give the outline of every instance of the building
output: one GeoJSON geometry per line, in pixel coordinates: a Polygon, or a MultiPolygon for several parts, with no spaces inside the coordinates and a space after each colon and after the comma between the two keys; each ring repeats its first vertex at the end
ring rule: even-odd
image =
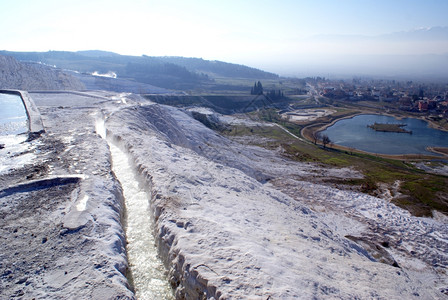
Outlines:
{"type": "Polygon", "coordinates": [[[418,107],[419,111],[427,111],[428,109],[428,102],[424,101],[419,101],[418,103],[418,107]]]}

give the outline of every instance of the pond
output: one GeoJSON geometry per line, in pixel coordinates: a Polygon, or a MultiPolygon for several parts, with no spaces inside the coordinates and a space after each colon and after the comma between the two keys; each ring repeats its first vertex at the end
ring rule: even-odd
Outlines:
{"type": "Polygon", "coordinates": [[[357,149],[373,153],[397,155],[404,154],[416,154],[435,155],[434,153],[426,150],[427,147],[448,147],[448,132],[430,128],[428,122],[413,118],[397,119],[393,117],[381,115],[359,115],[352,118],[340,120],[321,133],[327,135],[334,144],[357,149]],[[390,124],[404,124],[403,129],[413,133],[382,132],[376,131],[367,126],[375,123],[390,124]]]}
{"type": "Polygon", "coordinates": [[[0,135],[14,135],[24,133],[28,131],[28,120],[25,108],[22,100],[19,95],[7,94],[0,93],[0,135]]]}

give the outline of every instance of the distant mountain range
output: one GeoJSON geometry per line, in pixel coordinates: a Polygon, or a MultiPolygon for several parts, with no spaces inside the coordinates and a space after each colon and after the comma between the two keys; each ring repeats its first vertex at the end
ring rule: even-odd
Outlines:
{"type": "Polygon", "coordinates": [[[448,27],[431,27],[374,36],[362,35],[318,35],[296,41],[299,54],[284,56],[281,66],[269,68],[284,75],[292,75],[301,77],[310,76],[324,76],[336,78],[345,78],[354,76],[372,76],[384,78],[448,81],[448,27]]]}
{"type": "MultiPolygon", "coordinates": [[[[333,42],[338,41],[343,42],[352,41],[365,41],[369,40],[374,41],[393,41],[397,42],[402,41],[413,41],[418,42],[431,41],[435,41],[448,42],[448,27],[431,27],[429,28],[421,28],[408,31],[394,32],[394,33],[378,35],[374,36],[362,35],[336,35],[332,34],[324,35],[315,35],[305,40],[310,41],[318,41],[333,42]]],[[[448,52],[448,49],[445,50],[448,52]]]]}
{"type": "Polygon", "coordinates": [[[428,28],[422,28],[416,29],[409,31],[405,31],[393,33],[385,35],[382,35],[383,38],[398,39],[408,40],[412,40],[427,41],[431,40],[436,41],[434,40],[448,41],[448,27],[432,27],[428,28]]]}
{"type": "Polygon", "coordinates": [[[60,51],[38,52],[22,52],[0,51],[0,55],[11,56],[20,61],[31,62],[38,62],[64,69],[77,71],[83,73],[92,73],[96,72],[102,74],[113,72],[120,78],[157,86],[165,88],[182,90],[194,88],[202,83],[211,82],[218,77],[232,77],[245,78],[257,80],[268,79],[275,79],[279,77],[278,75],[242,65],[227,63],[219,61],[210,61],[197,58],[173,57],[131,56],[120,55],[112,52],[93,50],[73,52],[60,51]]]}

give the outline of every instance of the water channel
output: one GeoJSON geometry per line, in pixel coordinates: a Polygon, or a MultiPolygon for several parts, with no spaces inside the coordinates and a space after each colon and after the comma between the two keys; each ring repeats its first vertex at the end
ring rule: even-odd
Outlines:
{"type": "Polygon", "coordinates": [[[427,122],[419,119],[411,118],[397,119],[391,116],[377,115],[359,115],[352,118],[340,120],[322,132],[329,137],[331,141],[335,144],[357,149],[373,153],[398,155],[403,154],[414,154],[435,155],[434,153],[427,150],[426,147],[448,147],[448,132],[443,131],[431,128],[427,122]],[[373,130],[367,126],[376,123],[389,124],[404,124],[404,129],[413,133],[380,132],[373,130]]]}
{"type": "MultiPolygon", "coordinates": [[[[112,158],[113,165],[112,169],[121,184],[125,200],[126,214],[124,227],[126,235],[127,245],[127,252],[130,274],[130,284],[134,287],[136,298],[140,300],[170,299],[174,299],[173,291],[168,281],[165,268],[157,253],[154,237],[152,233],[152,225],[151,215],[149,209],[149,194],[139,186],[138,179],[127,154],[118,147],[108,140],[112,158]]],[[[96,124],[96,132],[105,139],[106,137],[106,132],[103,121],[99,120],[96,124]]]]}
{"type": "Polygon", "coordinates": [[[27,120],[28,120],[25,108],[22,99],[19,95],[9,94],[0,93],[0,135],[15,135],[27,132],[28,128],[27,120]]]}

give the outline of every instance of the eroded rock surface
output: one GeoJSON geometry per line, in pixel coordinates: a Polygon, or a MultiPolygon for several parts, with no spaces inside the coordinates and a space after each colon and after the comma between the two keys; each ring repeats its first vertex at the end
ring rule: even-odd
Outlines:
{"type": "MultiPolygon", "coordinates": [[[[180,110],[165,106],[148,104],[124,108],[108,116],[106,126],[110,137],[130,154],[142,179],[152,194],[151,204],[161,255],[170,271],[171,281],[176,288],[176,297],[183,298],[245,299],[248,295],[259,299],[306,298],[375,298],[394,299],[445,298],[443,292],[447,282],[445,256],[438,250],[447,248],[447,226],[439,221],[413,217],[407,212],[383,200],[354,192],[344,191],[306,182],[307,178],[317,166],[288,162],[265,149],[244,146],[222,138],[180,110]],[[434,237],[421,235],[422,232],[432,232],[434,237]]],[[[355,172],[348,169],[339,170],[330,171],[334,176],[360,176],[355,172]]]]}
{"type": "Polygon", "coordinates": [[[85,87],[78,79],[59,69],[35,63],[26,63],[17,61],[14,57],[0,55],[0,89],[38,90],[81,90],[85,87]]]}
{"type": "Polygon", "coordinates": [[[111,171],[110,153],[106,142],[95,133],[94,125],[95,115],[99,110],[95,105],[103,99],[88,98],[91,105],[74,108],[76,102],[83,101],[82,97],[71,94],[57,95],[34,94],[32,95],[42,114],[46,133],[31,142],[31,146],[24,148],[23,152],[12,153],[13,149],[8,146],[0,150],[2,155],[12,155],[19,156],[34,155],[33,160],[26,160],[24,165],[18,163],[1,172],[0,179],[0,236],[1,240],[0,261],[0,298],[49,299],[63,298],[80,299],[133,299],[133,294],[129,289],[125,274],[127,266],[125,248],[125,239],[120,216],[123,211],[120,186],[111,171]]]}

